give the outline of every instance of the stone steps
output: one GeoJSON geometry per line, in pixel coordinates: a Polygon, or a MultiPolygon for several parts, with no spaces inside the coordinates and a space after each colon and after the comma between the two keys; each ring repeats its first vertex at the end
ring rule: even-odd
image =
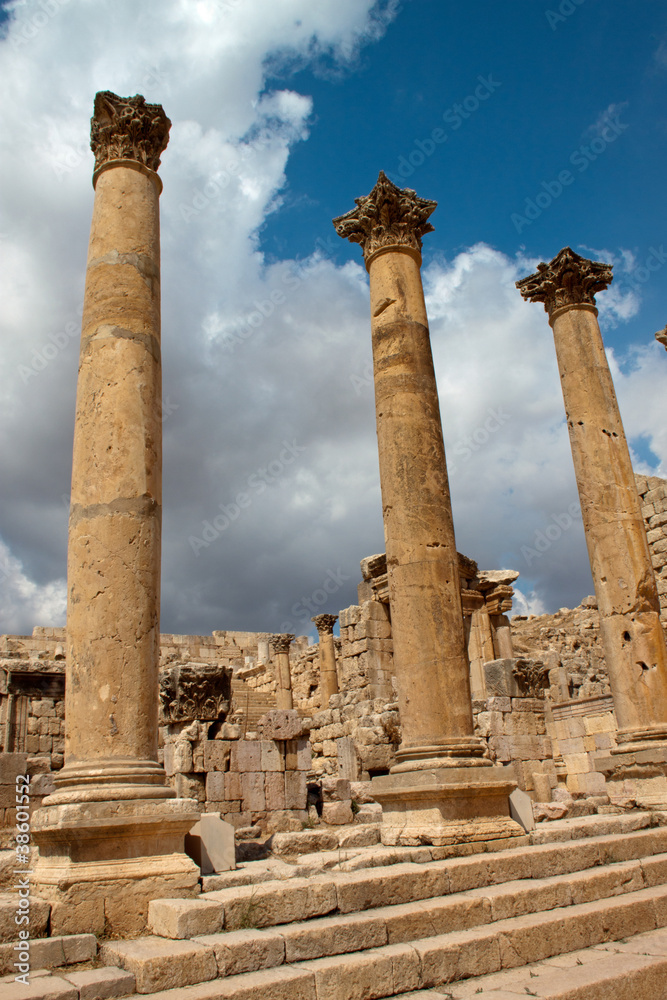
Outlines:
{"type": "MultiPolygon", "coordinates": [[[[50,937],[30,938],[29,948],[31,968],[41,969],[80,964],[95,959],[97,955],[97,940],[94,934],[79,934],[50,937]]],[[[15,946],[18,941],[17,928],[8,943],[0,944],[0,975],[5,975],[13,972],[17,954],[15,946]]]]}
{"type": "Polygon", "coordinates": [[[522,848],[422,864],[408,863],[350,873],[334,872],[312,878],[262,883],[205,893],[196,900],[155,900],[148,909],[154,935],[131,942],[109,942],[101,947],[101,960],[134,973],[140,994],[182,989],[184,998],[200,983],[202,997],[244,997],[257,976],[268,996],[316,1000],[350,1000],[397,995],[540,960],[667,925],[667,827],[522,848]]]}
{"type": "MultiPolygon", "coordinates": [[[[159,1000],[254,1000],[260,996],[278,1000],[371,1000],[412,996],[427,998],[432,990],[437,996],[454,996],[453,987],[458,983],[468,991],[459,996],[477,995],[483,977],[577,951],[588,950],[664,927],[667,922],[667,887],[662,886],[617,897],[498,921],[492,924],[313,960],[306,960],[216,979],[210,969],[205,980],[189,986],[179,983],[173,965],[168,963],[167,950],[185,942],[161,942],[165,954],[161,969],[156,962],[156,939],[125,943],[134,945],[133,962],[126,958],[122,965],[135,973],[138,991],[159,1000]]],[[[658,983],[667,962],[663,954],[658,963],[628,961],[614,972],[614,978],[624,975],[630,965],[645,972],[653,964],[651,974],[658,983]]],[[[495,1000],[506,1000],[506,991],[496,991],[495,1000]]],[[[612,1000],[614,993],[599,994],[600,1000],[612,1000]]],[[[617,993],[618,1000],[629,1000],[630,994],[617,993]]],[[[662,997],[659,991],[647,994],[653,1000],[662,997]]],[[[107,946],[118,951],[121,945],[107,946]]]]}
{"type": "Polygon", "coordinates": [[[421,990],[403,995],[401,1000],[471,1000],[481,995],[484,1000],[514,1000],[531,996],[547,1000],[663,1000],[667,995],[667,931],[661,929],[633,936],[626,942],[610,942],[580,951],[572,952],[519,968],[449,984],[436,990],[421,990]]]}
{"type": "MultiPolygon", "coordinates": [[[[351,872],[330,871],[307,878],[268,881],[207,892],[194,900],[156,901],[150,904],[149,913],[166,913],[171,905],[190,914],[187,925],[191,934],[201,903],[212,901],[222,906],[219,929],[234,930],[250,926],[261,928],[321,917],[331,913],[346,914],[384,906],[403,904],[518,880],[548,878],[657,855],[667,852],[667,826],[630,832],[620,837],[614,834],[575,841],[518,848],[426,863],[409,862],[351,872]]],[[[660,880],[667,882],[667,863],[659,862],[660,880]]],[[[161,925],[159,920],[150,922],[155,933],[161,925]]]]}

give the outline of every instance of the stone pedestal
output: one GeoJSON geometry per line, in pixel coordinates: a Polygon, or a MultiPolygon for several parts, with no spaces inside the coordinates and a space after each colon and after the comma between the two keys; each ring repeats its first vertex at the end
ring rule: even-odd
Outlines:
{"type": "Polygon", "coordinates": [[[176,799],[157,760],[161,509],[161,371],[160,350],[159,157],[167,143],[170,123],[160,105],[147,105],[142,97],[124,99],[107,92],[96,95],[90,142],[95,156],[95,196],[85,288],[75,426],[68,550],[67,662],[65,765],[55,777],[56,790],[33,815],[32,830],[41,854],[33,875],[38,894],[53,901],[52,934],[95,929],[107,933],[140,932],[149,897],[198,892],[196,867],[183,853],[183,835],[199,816],[196,802],[176,799]]]}
{"type": "Polygon", "coordinates": [[[394,657],[403,738],[391,775],[375,780],[373,795],[383,804],[383,839],[392,843],[414,843],[413,827],[418,830],[419,841],[459,836],[462,828],[485,818],[485,837],[506,837],[513,826],[519,835],[522,830],[509,819],[509,790],[513,787],[504,774],[505,785],[491,806],[487,788],[494,780],[494,770],[481,740],[473,735],[471,696],[458,567],[439,407],[420,270],[422,236],[433,229],[427,220],[437,204],[396,187],[382,172],[370,196],[356,199],[357,208],[333,221],[340,236],[362,244],[370,282],[376,413],[394,657]],[[451,781],[452,792],[447,792],[449,767],[462,765],[470,791],[462,798],[459,779],[451,781]],[[420,786],[419,805],[411,789],[420,786]],[[421,772],[438,775],[435,779],[420,777],[421,772]],[[391,817],[403,814],[397,825],[391,817]]]}
{"type": "Polygon", "coordinates": [[[540,264],[536,273],[516,283],[525,299],[543,302],[552,326],[588,551],[600,617],[600,629],[618,724],[619,753],[652,742],[667,746],[667,648],[661,623],[657,588],[629,452],[597,319],[594,295],[608,286],[612,279],[610,266],[583,258],[566,247],[548,264],[540,264]]]}
{"type": "Polygon", "coordinates": [[[334,643],[333,628],[338,619],[338,615],[320,614],[311,619],[317,627],[319,639],[320,676],[320,706],[323,710],[328,708],[330,697],[339,692],[334,643]]]}
{"type": "Polygon", "coordinates": [[[293,706],[293,699],[289,658],[289,647],[295,636],[294,634],[274,634],[269,637],[269,642],[274,652],[275,657],[277,686],[276,699],[276,709],[281,710],[291,710],[293,706]]]}

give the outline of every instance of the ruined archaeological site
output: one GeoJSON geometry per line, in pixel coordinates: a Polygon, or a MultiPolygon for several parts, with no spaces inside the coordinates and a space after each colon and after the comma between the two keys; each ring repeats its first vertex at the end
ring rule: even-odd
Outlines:
{"type": "Polygon", "coordinates": [[[420,265],[422,242],[437,204],[379,174],[375,187],[333,222],[339,236],[359,245],[369,277],[377,434],[386,552],[361,552],[357,604],[316,614],[317,643],[305,636],[224,630],[207,635],[160,634],[161,426],[159,167],[171,125],[162,106],[106,92],[96,95],[91,130],[95,193],[86,278],[76,407],[68,546],[67,628],[34,627],[31,635],[0,635],[1,835],[1,1000],[103,1000],[140,993],[166,1000],[356,1000],[541,997],[547,1000],[661,1000],[667,990],[667,481],[635,475],[598,324],[596,299],[612,282],[612,267],[563,248],[517,284],[526,309],[543,308],[553,335],[594,588],[579,606],[536,617],[513,614],[514,569],[489,569],[457,550],[420,265]]]}

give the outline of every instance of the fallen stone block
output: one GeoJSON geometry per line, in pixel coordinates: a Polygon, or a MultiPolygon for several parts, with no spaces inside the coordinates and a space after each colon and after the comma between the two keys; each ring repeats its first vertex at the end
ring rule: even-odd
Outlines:
{"type": "Polygon", "coordinates": [[[150,901],[148,908],[148,922],[151,932],[161,937],[181,940],[205,934],[213,934],[221,930],[225,913],[222,904],[216,901],[199,899],[159,899],[150,901]]]}

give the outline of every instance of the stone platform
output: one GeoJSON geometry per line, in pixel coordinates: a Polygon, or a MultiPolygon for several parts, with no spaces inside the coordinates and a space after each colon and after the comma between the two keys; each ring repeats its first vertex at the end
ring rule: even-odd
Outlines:
{"type": "MultiPolygon", "coordinates": [[[[155,900],[149,907],[151,934],[134,940],[101,941],[98,959],[106,967],[80,971],[74,966],[32,973],[29,989],[15,982],[0,983],[0,1000],[89,1000],[117,996],[122,974],[133,976],[136,992],[165,1000],[254,1000],[263,995],[274,1000],[385,1000],[396,995],[411,1000],[463,1000],[480,994],[498,1000],[533,994],[546,1000],[659,1000],[667,978],[667,824],[667,814],[633,813],[621,816],[594,816],[537,825],[530,845],[434,860],[441,848],[350,847],[333,862],[334,851],[314,853],[292,865],[281,859],[248,863],[239,871],[211,877],[230,880],[227,887],[204,892],[196,899],[155,900]],[[302,877],[301,861],[312,866],[308,877],[302,877]],[[232,884],[244,876],[247,884],[232,884]]],[[[45,939],[32,943],[40,961],[54,965],[75,945],[45,939]]],[[[0,900],[0,924],[9,962],[16,931],[2,917],[12,898],[0,900]]],[[[89,940],[75,946],[91,958],[89,940]]]]}

